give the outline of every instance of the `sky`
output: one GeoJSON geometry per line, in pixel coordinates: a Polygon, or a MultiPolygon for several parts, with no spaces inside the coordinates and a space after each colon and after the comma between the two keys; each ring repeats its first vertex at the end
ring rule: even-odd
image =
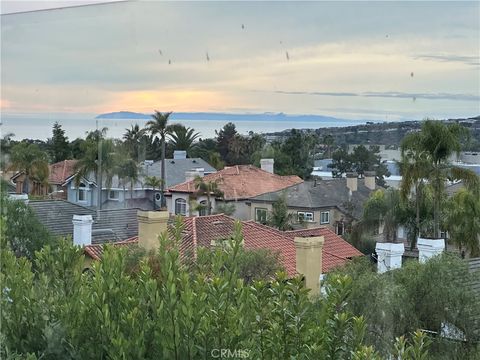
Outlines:
{"type": "Polygon", "coordinates": [[[171,111],[249,113],[280,112],[291,114],[317,114],[349,119],[397,120],[407,119],[468,117],[480,115],[480,2],[182,2],[126,1],[106,4],[12,14],[4,13],[29,10],[27,6],[19,10],[3,5],[1,21],[1,85],[0,106],[3,114],[96,114],[123,110],[150,113],[154,110],[171,111]]]}

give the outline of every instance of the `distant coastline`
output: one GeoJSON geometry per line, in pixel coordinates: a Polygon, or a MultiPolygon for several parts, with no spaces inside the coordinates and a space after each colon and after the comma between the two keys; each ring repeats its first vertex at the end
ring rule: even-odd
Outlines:
{"type": "MultiPolygon", "coordinates": [[[[230,121],[234,122],[241,121],[265,121],[288,122],[296,121],[307,122],[326,122],[347,123],[358,122],[359,124],[369,122],[377,122],[379,121],[364,119],[360,119],[352,120],[320,115],[300,115],[280,113],[250,113],[240,114],[208,112],[174,112],[169,119],[173,120],[199,120],[230,121]]],[[[118,112],[105,113],[96,116],[96,119],[125,119],[130,120],[134,119],[139,120],[146,120],[151,119],[151,115],[141,113],[126,111],[120,111],[118,112]]]]}

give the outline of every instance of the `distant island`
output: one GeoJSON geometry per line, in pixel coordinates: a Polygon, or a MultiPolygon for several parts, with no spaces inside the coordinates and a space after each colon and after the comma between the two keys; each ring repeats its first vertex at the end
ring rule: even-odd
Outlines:
{"type": "MultiPolygon", "coordinates": [[[[174,112],[169,119],[174,120],[209,120],[238,121],[275,121],[290,122],[294,121],[313,122],[346,122],[350,123],[353,121],[360,123],[371,122],[375,122],[368,120],[351,120],[319,115],[295,115],[280,113],[247,113],[243,114],[221,113],[197,112],[174,112]]],[[[130,119],[146,120],[151,119],[151,115],[141,113],[126,111],[121,111],[117,112],[114,112],[97,115],[96,119],[130,119]]]]}

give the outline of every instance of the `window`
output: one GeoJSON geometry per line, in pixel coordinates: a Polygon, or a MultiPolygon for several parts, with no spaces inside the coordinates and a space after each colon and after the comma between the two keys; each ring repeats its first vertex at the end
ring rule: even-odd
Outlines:
{"type": "Polygon", "coordinates": [[[297,212],[297,218],[299,222],[313,222],[314,220],[314,216],[313,212],[297,212]]]}
{"type": "Polygon", "coordinates": [[[267,209],[265,208],[255,208],[255,221],[262,224],[266,224],[267,220],[267,209]]]}
{"type": "Polygon", "coordinates": [[[186,200],[181,198],[175,200],[175,214],[178,215],[186,215],[186,200]]]}
{"type": "Polygon", "coordinates": [[[321,216],[320,223],[323,224],[328,224],[330,222],[329,217],[329,211],[325,211],[327,212],[321,212],[321,216]]]}
{"type": "Polygon", "coordinates": [[[336,234],[340,236],[342,236],[344,233],[344,223],[342,222],[338,222],[336,225],[336,234]]]}
{"type": "Polygon", "coordinates": [[[108,195],[109,200],[119,200],[119,191],[115,190],[110,190],[109,193],[109,197],[108,195]]]}
{"type": "Polygon", "coordinates": [[[207,201],[205,200],[201,201],[200,200],[199,206],[200,204],[199,208],[198,213],[199,211],[199,216],[203,216],[207,215],[207,201]]]}
{"type": "Polygon", "coordinates": [[[86,197],[86,189],[85,184],[81,183],[78,188],[78,201],[81,202],[85,202],[87,200],[86,197]]]}

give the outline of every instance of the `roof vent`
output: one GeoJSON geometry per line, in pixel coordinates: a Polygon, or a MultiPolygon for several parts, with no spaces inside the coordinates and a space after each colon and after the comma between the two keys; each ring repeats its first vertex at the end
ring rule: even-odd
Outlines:
{"type": "Polygon", "coordinates": [[[215,220],[217,221],[212,222],[212,225],[219,225],[224,224],[224,221],[219,220],[215,220]]]}

